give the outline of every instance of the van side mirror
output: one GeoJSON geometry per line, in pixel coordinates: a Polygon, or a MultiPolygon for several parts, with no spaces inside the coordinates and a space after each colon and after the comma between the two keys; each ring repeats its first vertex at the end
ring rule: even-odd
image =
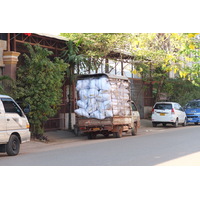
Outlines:
{"type": "Polygon", "coordinates": [[[30,112],[30,105],[28,104],[24,109],[24,113],[27,114],[30,112]]]}

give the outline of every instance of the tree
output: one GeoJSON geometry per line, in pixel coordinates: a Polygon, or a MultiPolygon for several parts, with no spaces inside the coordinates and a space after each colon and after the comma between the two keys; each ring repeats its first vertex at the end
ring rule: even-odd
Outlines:
{"type": "Polygon", "coordinates": [[[91,63],[81,67],[87,71],[91,70],[95,70],[97,71],[99,67],[105,64],[105,59],[109,58],[110,53],[116,51],[120,53],[124,53],[124,51],[129,51],[130,49],[130,44],[131,34],[127,33],[61,33],[61,35],[70,39],[77,45],[79,49],[79,53],[85,56],[89,59],[90,62],[91,63]]]}
{"type": "Polygon", "coordinates": [[[28,44],[25,46],[28,48],[29,54],[24,54],[24,63],[17,71],[17,76],[16,99],[20,100],[26,104],[30,104],[31,111],[28,115],[31,127],[31,132],[35,137],[39,137],[43,135],[44,130],[43,126],[45,121],[50,117],[54,116],[58,109],[61,102],[62,92],[61,88],[63,83],[65,73],[68,66],[62,59],[56,58],[52,62],[48,57],[53,53],[39,46],[32,46],[28,44]]]}
{"type": "Polygon", "coordinates": [[[63,58],[65,62],[69,64],[69,67],[68,67],[66,72],[68,77],[69,83],[69,98],[68,96],[69,102],[69,112],[68,129],[70,130],[72,129],[71,118],[71,107],[72,89],[72,85],[74,81],[75,77],[74,76],[74,71],[78,65],[80,67],[81,65],[84,69],[87,66],[88,62],[88,61],[87,57],[81,54],[79,54],[79,50],[78,45],[74,43],[74,42],[70,40],[68,43],[68,49],[65,51],[63,51],[62,58],[63,58]]]}
{"type": "Polygon", "coordinates": [[[14,84],[14,83],[13,79],[8,76],[0,76],[0,94],[5,94],[12,95],[12,88],[14,84]]]}
{"type": "Polygon", "coordinates": [[[188,34],[166,33],[143,33],[139,34],[134,34],[134,37],[132,41],[132,52],[135,56],[135,61],[134,59],[136,69],[133,73],[140,73],[143,79],[147,81],[155,83],[154,88],[156,89],[155,96],[155,100],[158,101],[164,85],[165,81],[167,81],[169,77],[169,72],[174,72],[175,74],[178,72],[184,75],[181,77],[185,77],[188,73],[187,74],[188,68],[185,67],[184,59],[187,59],[187,55],[183,53],[187,45],[191,43],[191,38],[188,37],[188,34]]]}

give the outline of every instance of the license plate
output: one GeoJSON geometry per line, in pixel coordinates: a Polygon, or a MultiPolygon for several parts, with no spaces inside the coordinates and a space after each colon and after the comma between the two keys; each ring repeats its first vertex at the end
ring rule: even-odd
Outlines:
{"type": "Polygon", "coordinates": [[[160,116],[165,116],[165,113],[160,113],[160,116]]]}
{"type": "Polygon", "coordinates": [[[100,128],[94,128],[91,130],[96,131],[100,130],[100,128]]]}
{"type": "Polygon", "coordinates": [[[188,118],[188,120],[192,120],[192,118],[188,118]]]}

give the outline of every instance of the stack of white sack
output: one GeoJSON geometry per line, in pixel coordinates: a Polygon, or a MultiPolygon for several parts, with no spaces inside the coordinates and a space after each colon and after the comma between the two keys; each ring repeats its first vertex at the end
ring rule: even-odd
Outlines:
{"type": "Polygon", "coordinates": [[[127,82],[118,80],[109,82],[109,79],[105,76],[103,76],[99,78],[91,78],[80,80],[77,81],[77,85],[76,88],[78,91],[79,96],[80,100],[76,101],[79,108],[75,110],[75,114],[89,118],[104,119],[107,117],[112,117],[116,115],[118,115],[125,116],[130,114],[130,109],[131,108],[127,107],[127,102],[129,99],[129,90],[127,89],[128,85],[128,83],[127,82]]]}

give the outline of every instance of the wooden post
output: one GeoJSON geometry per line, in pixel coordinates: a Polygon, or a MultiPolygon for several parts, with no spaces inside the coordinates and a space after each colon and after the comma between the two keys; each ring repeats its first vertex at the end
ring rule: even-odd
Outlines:
{"type": "Polygon", "coordinates": [[[8,33],[7,38],[7,51],[10,51],[10,33],[8,33]]]}

